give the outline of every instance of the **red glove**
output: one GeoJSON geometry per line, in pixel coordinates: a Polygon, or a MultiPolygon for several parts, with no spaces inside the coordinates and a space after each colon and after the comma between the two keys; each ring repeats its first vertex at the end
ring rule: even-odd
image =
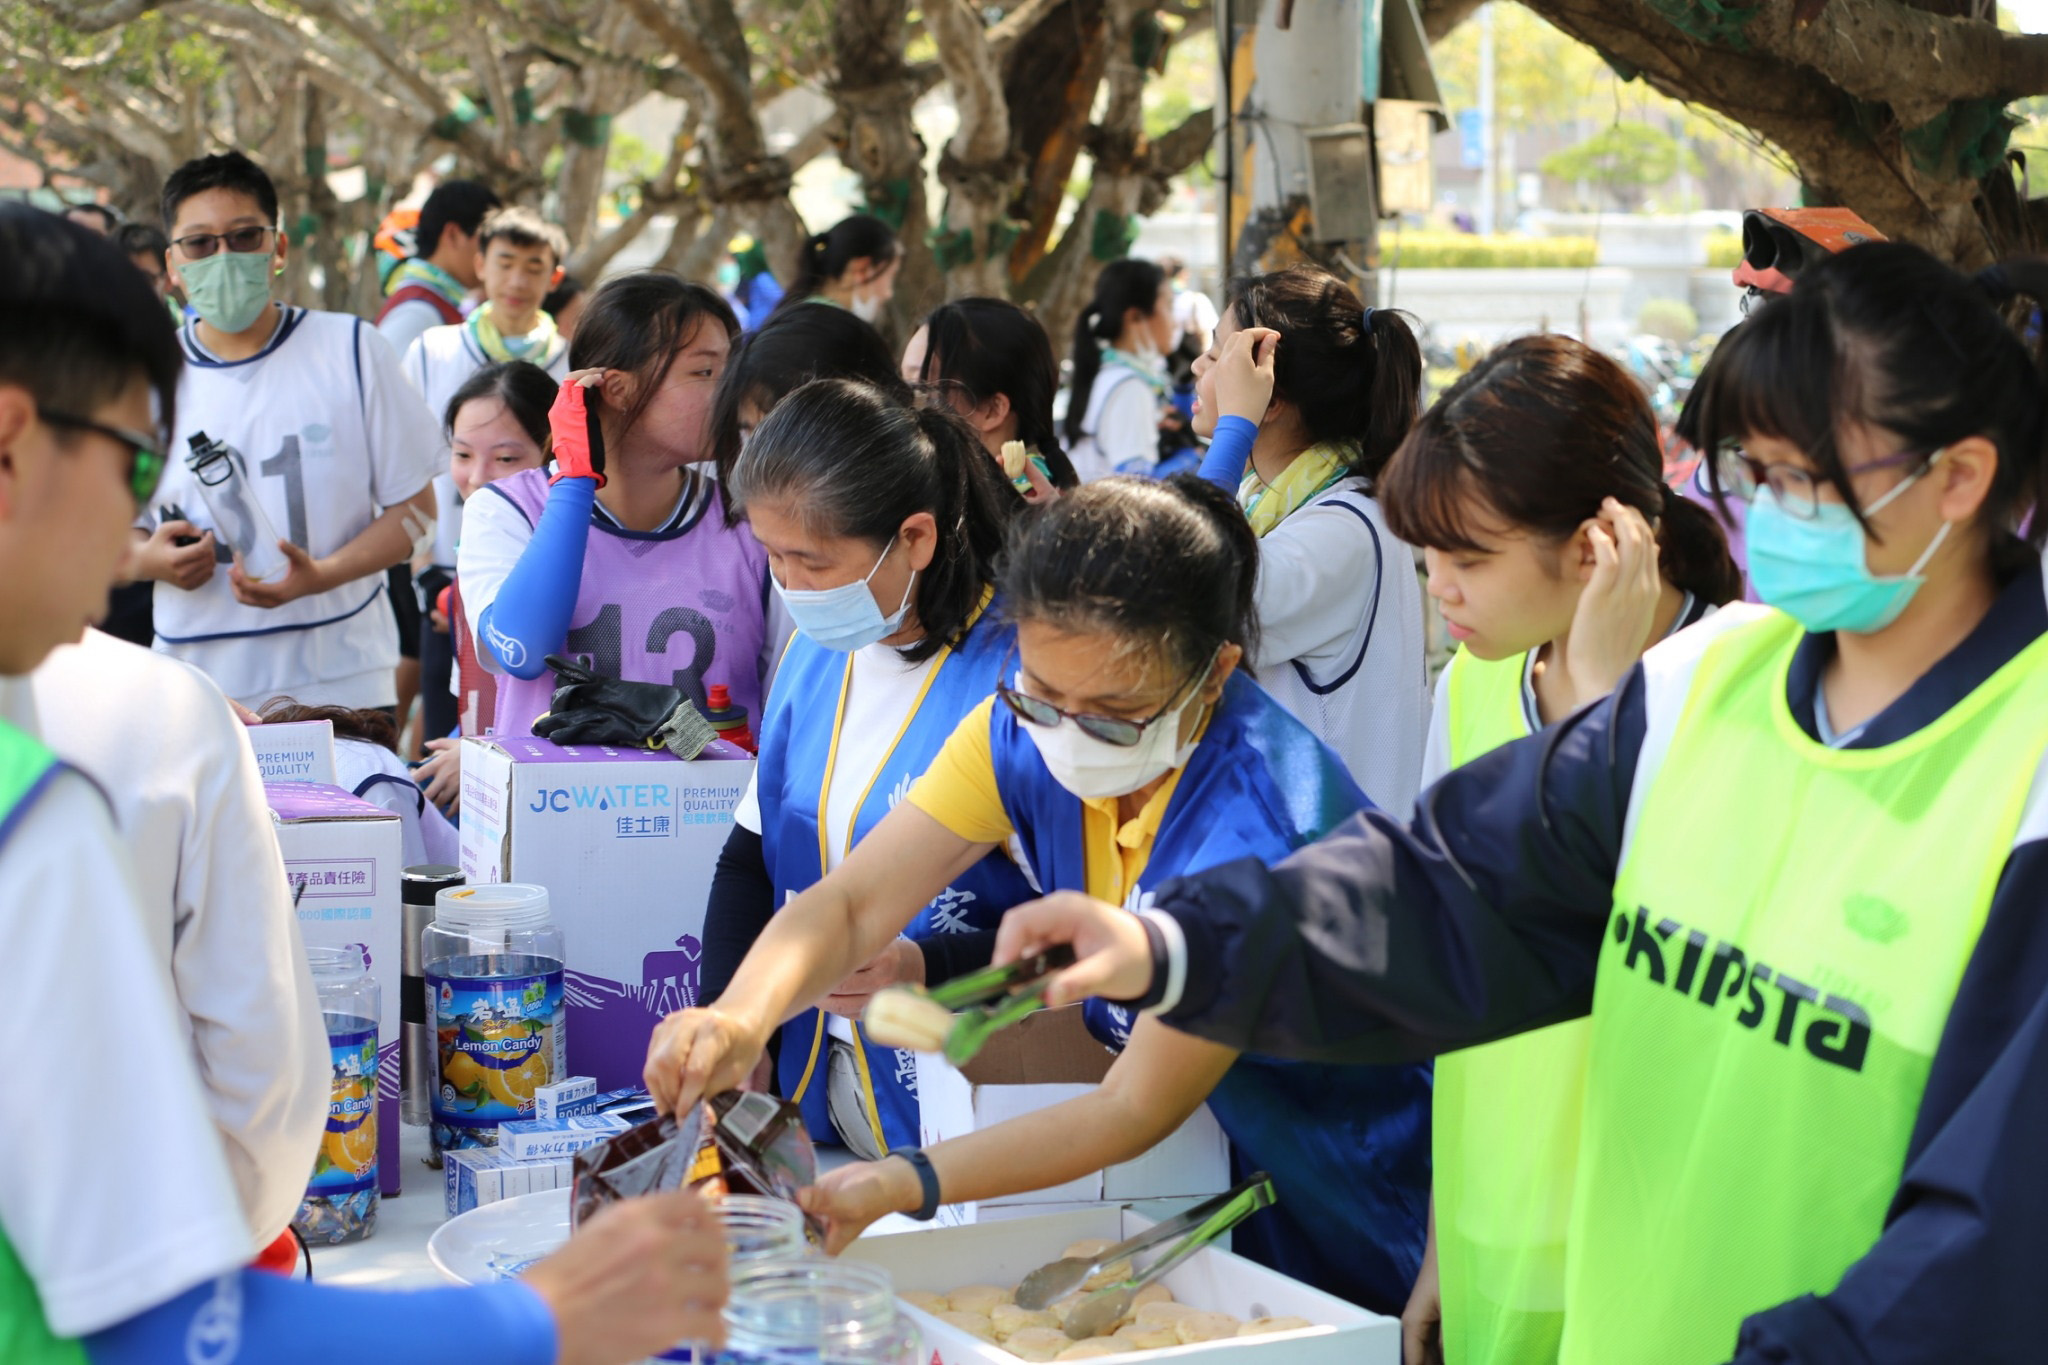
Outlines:
{"type": "Polygon", "coordinates": [[[451,583],[439,591],[436,600],[436,608],[441,614],[444,620],[453,621],[453,601],[455,589],[455,585],[451,583]]]}
{"type": "Polygon", "coordinates": [[[599,489],[606,485],[604,443],[597,411],[588,404],[586,387],[579,381],[564,380],[549,411],[553,456],[557,469],[549,483],[566,478],[592,478],[599,489]]]}

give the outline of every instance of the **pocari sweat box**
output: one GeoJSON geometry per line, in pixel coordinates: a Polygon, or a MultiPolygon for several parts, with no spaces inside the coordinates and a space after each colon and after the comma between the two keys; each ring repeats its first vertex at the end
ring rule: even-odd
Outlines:
{"type": "Polygon", "coordinates": [[[565,985],[570,1075],[592,1077],[600,1091],[639,1085],[651,1029],[666,1013],[697,1003],[704,910],[717,858],[732,828],[732,812],[754,773],[752,760],[679,761],[669,754],[598,746],[564,746],[526,735],[465,739],[461,783],[461,867],[470,885],[508,881],[547,887],[553,917],[566,939],[565,985]]]}
{"type": "Polygon", "coordinates": [[[302,938],[308,946],[362,945],[369,970],[381,987],[381,1013],[378,1022],[378,1113],[379,1185],[384,1197],[398,1195],[403,1164],[399,1151],[400,954],[402,833],[399,818],[338,788],[308,781],[265,784],[289,883],[298,896],[296,911],[302,938]]]}

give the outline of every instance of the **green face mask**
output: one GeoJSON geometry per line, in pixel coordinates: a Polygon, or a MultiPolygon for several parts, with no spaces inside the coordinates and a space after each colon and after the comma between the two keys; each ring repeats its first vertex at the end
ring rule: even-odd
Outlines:
{"type": "Polygon", "coordinates": [[[207,323],[224,333],[238,333],[251,327],[271,300],[270,285],[273,256],[268,252],[232,252],[221,249],[211,256],[179,265],[189,303],[207,323]]]}

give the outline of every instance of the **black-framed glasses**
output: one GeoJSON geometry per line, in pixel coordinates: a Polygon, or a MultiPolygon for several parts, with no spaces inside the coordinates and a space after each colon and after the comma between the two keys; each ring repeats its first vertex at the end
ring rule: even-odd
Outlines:
{"type": "Polygon", "coordinates": [[[102,423],[95,420],[48,409],[39,409],[39,416],[47,424],[93,433],[127,446],[130,452],[129,479],[130,490],[139,506],[147,503],[157,487],[165,468],[166,460],[161,439],[132,429],[102,423]]]}
{"type": "MultiPolygon", "coordinates": [[[[1786,463],[1765,463],[1752,456],[1738,443],[1729,440],[1718,448],[1716,463],[1720,483],[1731,495],[1746,500],[1753,497],[1760,486],[1770,486],[1782,509],[1800,520],[1814,520],[1819,514],[1819,487],[1828,480],[1807,469],[1786,463]]],[[[1918,461],[1931,461],[1934,452],[1915,448],[1843,469],[1845,479],[1918,461]]]]}
{"type": "MultiPolygon", "coordinates": [[[[1056,727],[1062,720],[1070,720],[1087,735],[1116,747],[1133,747],[1139,743],[1147,729],[1173,712],[1182,702],[1212,671],[1221,651],[1220,646],[1204,664],[1177,688],[1167,702],[1151,715],[1141,720],[1067,711],[999,681],[995,693],[1021,720],[1046,728],[1056,727]]],[[[1007,676],[1011,672],[1006,664],[1003,672],[1007,676]]]]}
{"type": "Polygon", "coordinates": [[[170,243],[188,259],[202,259],[212,256],[224,245],[230,253],[244,254],[268,251],[272,245],[272,238],[280,229],[268,225],[234,228],[225,233],[198,233],[175,239],[170,243]]]}

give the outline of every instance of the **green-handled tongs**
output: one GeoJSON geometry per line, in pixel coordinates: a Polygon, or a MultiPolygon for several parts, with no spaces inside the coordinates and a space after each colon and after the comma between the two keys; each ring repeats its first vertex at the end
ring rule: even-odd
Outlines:
{"type": "MultiPolygon", "coordinates": [[[[949,1062],[960,1067],[973,1058],[994,1034],[1044,1007],[1044,996],[1051,974],[1075,963],[1072,947],[1061,944],[1035,956],[961,975],[932,988],[896,987],[878,994],[867,1006],[863,1018],[876,1041],[895,1046],[915,1046],[920,1039],[900,1037],[878,1015],[877,1006],[889,998],[886,1008],[897,1013],[928,1007],[951,1016],[944,1026],[943,1046],[920,1049],[941,1051],[949,1062]]],[[[935,1017],[929,1024],[934,1040],[940,1027],[935,1017]]]]}

